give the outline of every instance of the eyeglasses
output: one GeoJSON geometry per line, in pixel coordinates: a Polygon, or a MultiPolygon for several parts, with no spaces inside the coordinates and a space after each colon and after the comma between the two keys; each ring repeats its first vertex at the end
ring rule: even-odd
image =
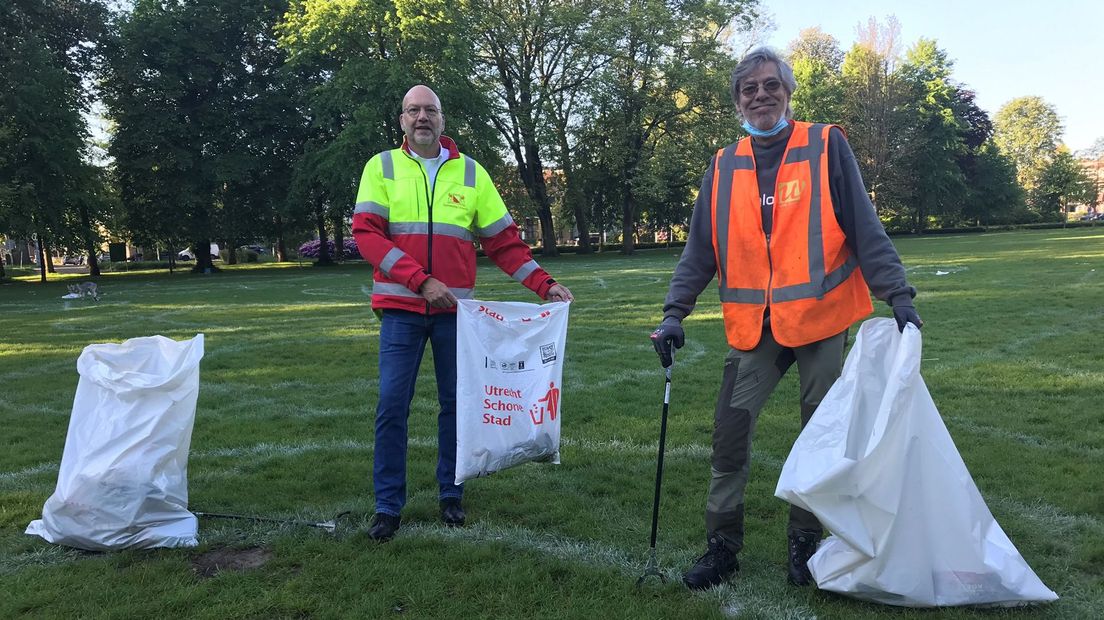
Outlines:
{"type": "Polygon", "coordinates": [[[412,106],[405,109],[404,112],[407,116],[413,119],[419,117],[423,111],[427,117],[431,119],[435,118],[440,114],[440,110],[432,106],[422,107],[412,106]]]}
{"type": "Polygon", "coordinates": [[[761,84],[753,83],[746,83],[742,84],[739,91],[742,96],[749,97],[756,96],[761,86],[767,93],[776,93],[782,86],[782,81],[775,79],[768,79],[761,84]]]}

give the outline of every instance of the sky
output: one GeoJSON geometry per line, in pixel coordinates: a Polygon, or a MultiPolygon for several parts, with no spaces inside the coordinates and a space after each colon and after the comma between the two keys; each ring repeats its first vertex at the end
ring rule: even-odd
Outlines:
{"type": "Polygon", "coordinates": [[[922,37],[934,40],[954,63],[952,77],[975,91],[977,104],[993,118],[1002,105],[1020,96],[1039,96],[1054,107],[1064,124],[1064,142],[1074,152],[1089,147],[1097,138],[1104,137],[1104,3],[1099,0],[1000,1],[996,0],[760,0],[760,11],[771,15],[776,28],[765,42],[782,51],[806,28],[817,27],[836,38],[845,53],[856,40],[856,26],[875,16],[881,24],[892,14],[900,22],[901,53],[922,37]]]}

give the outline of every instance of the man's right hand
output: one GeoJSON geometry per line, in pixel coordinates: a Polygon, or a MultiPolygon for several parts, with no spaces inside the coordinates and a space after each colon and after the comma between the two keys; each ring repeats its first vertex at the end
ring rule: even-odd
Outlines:
{"type": "Polygon", "coordinates": [[[665,319],[650,336],[654,347],[660,358],[661,364],[665,369],[673,364],[673,350],[681,348],[685,343],[685,335],[680,322],[675,319],[665,319]]]}
{"type": "Polygon", "coordinates": [[[421,285],[419,292],[433,308],[449,308],[457,305],[457,299],[443,283],[432,277],[428,277],[421,285]]]}

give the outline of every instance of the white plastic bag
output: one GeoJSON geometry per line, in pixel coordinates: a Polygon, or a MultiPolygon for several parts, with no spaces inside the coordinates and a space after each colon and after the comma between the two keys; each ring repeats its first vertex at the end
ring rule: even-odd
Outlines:
{"type": "Polygon", "coordinates": [[[839,380],[834,384],[793,446],[776,487],[777,496],[814,513],[833,535],[823,542],[808,564],[819,588],[885,604],[916,607],[985,604],[1011,606],[1027,602],[1056,600],[1058,596],[1038,579],[992,516],[964,464],[919,373],[921,354],[921,332],[909,324],[901,335],[893,319],[881,318],[863,322],[839,380]]]}
{"type": "Polygon", "coordinates": [[[42,519],[31,522],[25,533],[42,537],[49,542],[89,550],[197,546],[197,518],[187,510],[187,461],[199,387],[199,363],[204,353],[202,333],[181,343],[161,336],[130,339],[120,344],[96,344],[85,347],[76,364],[80,375],[55,492],[44,504],[42,519]]]}
{"type": "Polygon", "coordinates": [[[559,462],[561,387],[569,303],[558,302],[541,305],[517,302],[491,302],[459,299],[457,327],[457,441],[456,484],[519,464],[534,461],[559,462]]]}

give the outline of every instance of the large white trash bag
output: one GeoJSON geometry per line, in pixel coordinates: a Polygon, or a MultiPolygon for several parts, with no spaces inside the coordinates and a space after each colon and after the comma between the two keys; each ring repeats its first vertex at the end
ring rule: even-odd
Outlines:
{"type": "Polygon", "coordinates": [[[1041,582],[991,515],[958,452],[919,373],[921,354],[921,332],[909,324],[901,335],[893,319],[879,318],[863,323],[838,381],[834,384],[793,446],[776,488],[777,496],[814,513],[832,533],[808,563],[819,588],[875,602],[912,607],[984,604],[1013,606],[1024,602],[1057,600],[1057,595],[1041,582]]]}
{"type": "Polygon", "coordinates": [[[457,324],[457,435],[456,484],[519,464],[534,461],[559,462],[561,387],[569,303],[558,302],[541,305],[517,302],[490,302],[474,300],[459,300],[457,324]]]}
{"type": "Polygon", "coordinates": [[[90,550],[109,550],[127,548],[182,547],[197,545],[197,518],[187,510],[187,461],[199,389],[199,363],[205,351],[202,333],[181,343],[161,336],[134,338],[119,344],[98,344],[85,347],[76,364],[80,375],[55,492],[44,504],[42,519],[31,522],[25,533],[42,537],[49,542],[90,550]]]}

